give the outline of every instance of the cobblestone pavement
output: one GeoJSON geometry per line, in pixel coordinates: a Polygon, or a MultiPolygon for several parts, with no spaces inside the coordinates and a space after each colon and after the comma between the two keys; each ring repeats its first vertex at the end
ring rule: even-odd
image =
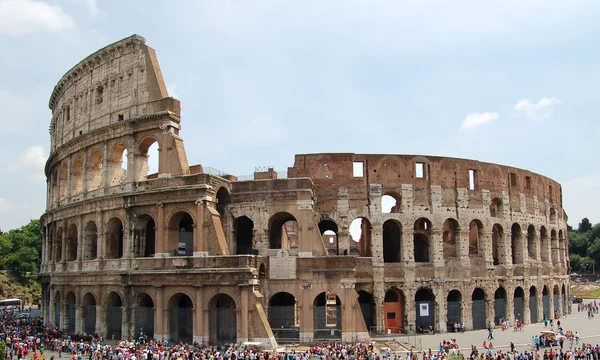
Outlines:
{"type": "MultiPolygon", "coordinates": [[[[471,345],[476,345],[481,353],[483,341],[487,341],[488,330],[476,330],[463,333],[444,333],[432,335],[410,336],[400,338],[400,342],[404,343],[408,341],[416,350],[422,349],[426,350],[430,348],[435,351],[443,340],[456,339],[462,353],[469,354],[471,345]]],[[[564,317],[560,318],[561,322],[561,327],[565,330],[578,331],[581,336],[580,343],[583,342],[595,344],[600,343],[600,314],[595,314],[595,318],[587,319],[587,312],[577,312],[577,305],[572,305],[572,313],[564,317]]],[[[521,332],[514,332],[512,328],[506,332],[499,329],[494,329],[493,333],[494,339],[492,342],[495,348],[504,350],[508,349],[511,341],[515,344],[517,350],[522,351],[531,350],[531,338],[542,331],[551,329],[543,327],[543,323],[525,325],[525,330],[521,332]]],[[[569,341],[564,342],[565,349],[569,347],[569,341]]],[[[587,299],[584,303],[591,302],[587,299]]],[[[554,328],[556,331],[556,323],[554,328]]]]}

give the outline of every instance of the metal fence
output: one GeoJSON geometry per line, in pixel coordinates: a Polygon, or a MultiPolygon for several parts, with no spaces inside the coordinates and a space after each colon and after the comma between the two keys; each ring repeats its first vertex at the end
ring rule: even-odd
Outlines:
{"type": "Polygon", "coordinates": [[[486,300],[472,300],[472,305],[473,329],[485,329],[487,324],[486,323],[486,300]]]}
{"type": "Polygon", "coordinates": [[[522,321],[524,320],[523,316],[524,312],[524,302],[522,297],[515,297],[514,300],[514,320],[519,319],[522,321]]]}
{"type": "Polygon", "coordinates": [[[107,339],[121,339],[122,333],[121,334],[122,328],[122,308],[119,306],[107,306],[107,339]]]}
{"type": "Polygon", "coordinates": [[[506,319],[506,299],[502,298],[498,298],[500,299],[495,299],[494,304],[494,308],[495,312],[494,319],[495,325],[499,325],[502,318],[506,319]]]}
{"type": "Polygon", "coordinates": [[[554,294],[554,309],[555,313],[559,313],[560,309],[560,299],[558,294],[554,294]]]}
{"type": "Polygon", "coordinates": [[[75,332],[76,311],[76,307],[75,304],[67,304],[67,310],[66,308],[67,314],[67,327],[66,327],[68,332],[75,332]]]}
{"type": "Polygon", "coordinates": [[[169,333],[170,331],[169,339],[176,342],[182,341],[183,342],[191,343],[193,339],[193,313],[192,308],[185,307],[178,307],[170,309],[169,324],[169,333]]]}
{"type": "Polygon", "coordinates": [[[96,306],[94,305],[87,305],[83,307],[84,317],[84,332],[87,334],[94,334],[96,331],[96,306]]]}
{"type": "Polygon", "coordinates": [[[154,309],[150,307],[136,307],[135,310],[135,329],[137,335],[141,331],[146,334],[150,338],[154,338],[154,309]]]}
{"type": "Polygon", "coordinates": [[[210,335],[209,339],[212,344],[230,342],[236,342],[237,334],[236,309],[232,308],[226,308],[214,308],[210,310],[210,335]]]}
{"type": "Polygon", "coordinates": [[[61,316],[60,307],[60,303],[56,302],[58,303],[55,303],[55,312],[54,325],[58,328],[60,328],[60,314],[61,316]]]}
{"type": "Polygon", "coordinates": [[[461,321],[462,316],[461,306],[461,302],[459,301],[448,301],[447,304],[447,331],[451,331],[450,332],[454,331],[454,329],[453,324],[461,321]]]}
{"type": "Polygon", "coordinates": [[[550,310],[549,295],[543,295],[543,314],[546,318],[550,318],[550,310]]]}
{"type": "Polygon", "coordinates": [[[314,333],[314,340],[340,340],[342,335],[341,330],[341,306],[315,306],[314,309],[314,322],[315,326],[314,333]],[[329,311],[335,312],[336,320],[335,326],[328,326],[327,321],[327,311],[329,307],[329,311]]]}
{"type": "Polygon", "coordinates": [[[530,315],[531,323],[536,323],[539,321],[538,318],[537,297],[536,296],[530,296],[529,301],[530,315]]]}
{"type": "Polygon", "coordinates": [[[295,305],[289,306],[269,306],[268,311],[268,318],[274,335],[278,342],[286,341],[294,343],[298,342],[300,329],[295,323],[295,305]]]}

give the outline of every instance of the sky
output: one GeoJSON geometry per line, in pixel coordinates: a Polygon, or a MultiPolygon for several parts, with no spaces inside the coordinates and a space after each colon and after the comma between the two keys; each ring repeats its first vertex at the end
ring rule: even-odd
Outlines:
{"type": "Polygon", "coordinates": [[[573,227],[585,216],[595,223],[600,221],[600,164],[597,160],[600,125],[598,119],[600,72],[600,1],[586,0],[389,0],[216,0],[212,1],[96,0],[0,0],[0,107],[4,114],[0,131],[0,158],[5,167],[0,182],[0,229],[5,231],[23,225],[44,213],[46,185],[43,168],[48,155],[51,113],[47,104],[53,88],[65,72],[95,50],[135,33],[143,36],[156,51],[169,94],[182,101],[182,135],[189,163],[212,167],[238,176],[252,174],[256,166],[273,166],[279,171],[293,165],[295,153],[333,152],[419,154],[469,158],[527,169],[547,176],[563,184],[564,206],[573,227]]]}

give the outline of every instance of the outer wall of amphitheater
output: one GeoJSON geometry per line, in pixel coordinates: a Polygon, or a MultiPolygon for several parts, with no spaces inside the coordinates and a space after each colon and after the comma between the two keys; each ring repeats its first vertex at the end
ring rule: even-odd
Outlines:
{"type": "Polygon", "coordinates": [[[72,332],[99,333],[110,339],[137,337],[140,330],[154,338],[218,343],[251,341],[273,346],[277,343],[331,340],[364,341],[374,334],[412,332],[418,328],[448,331],[454,322],[464,322],[466,329],[484,328],[504,317],[536,323],[569,311],[568,242],[560,183],[529,171],[472,160],[416,155],[299,154],[285,176],[270,169],[258,169],[250,181],[188,163],[181,135],[180,101],[168,96],[155,53],[140,36],[134,35],[105,47],[77,64],[62,77],[51,95],[51,153],[46,165],[48,184],[46,212],[43,216],[42,308],[45,321],[72,332]],[[149,175],[150,148],[158,144],[158,171],[149,175]]]}

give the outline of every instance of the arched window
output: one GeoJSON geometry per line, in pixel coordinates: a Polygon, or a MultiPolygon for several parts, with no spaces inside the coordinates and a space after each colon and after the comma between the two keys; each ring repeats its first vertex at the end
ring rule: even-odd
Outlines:
{"type": "Polygon", "coordinates": [[[87,175],[87,185],[88,191],[92,191],[100,188],[102,184],[102,166],[103,160],[101,151],[93,151],[89,159],[89,163],[87,175]]]}
{"type": "Polygon", "coordinates": [[[73,160],[73,168],[71,172],[71,196],[76,195],[82,193],[83,189],[83,162],[80,157],[73,160]]]}
{"type": "Polygon", "coordinates": [[[136,257],[153,257],[156,252],[156,226],[153,218],[146,214],[137,217],[135,221],[134,236],[134,252],[136,257]]]}
{"type": "Polygon", "coordinates": [[[86,226],[84,236],[84,260],[92,260],[97,258],[97,227],[94,221],[89,221],[86,226]]]}
{"type": "Polygon", "coordinates": [[[443,253],[445,259],[450,258],[455,258],[457,255],[457,249],[458,239],[460,235],[460,227],[457,221],[454,219],[449,218],[443,222],[443,253]]]}
{"type": "Polygon", "coordinates": [[[234,224],[236,243],[236,254],[240,255],[243,254],[258,254],[253,248],[254,222],[249,218],[245,216],[241,216],[234,220],[234,224]]]}
{"type": "Polygon", "coordinates": [[[294,216],[285,212],[280,212],[272,216],[269,221],[269,243],[271,249],[283,249],[298,248],[298,224],[294,216]]]}
{"type": "Polygon", "coordinates": [[[371,224],[368,219],[360,217],[353,220],[350,226],[351,248],[351,255],[352,253],[352,249],[358,249],[359,256],[364,257],[372,257],[371,243],[372,239],[372,228],[371,224]]]}
{"type": "Polygon", "coordinates": [[[117,144],[113,149],[108,160],[108,182],[109,186],[113,186],[121,184],[126,180],[127,176],[128,154],[126,146],[122,144],[117,144]]]}
{"type": "Polygon", "coordinates": [[[512,264],[523,264],[523,253],[522,234],[521,227],[518,223],[514,223],[511,228],[511,234],[512,264]]]}
{"type": "Polygon", "coordinates": [[[414,262],[423,262],[425,263],[430,262],[430,243],[431,223],[428,219],[424,218],[419,218],[414,224],[413,236],[414,254],[414,262]]]}
{"type": "Polygon", "coordinates": [[[160,148],[158,142],[154,138],[148,137],[141,142],[139,148],[139,153],[136,157],[136,168],[137,172],[136,181],[145,181],[145,180],[157,178],[159,170],[159,156],[160,148]]]}
{"type": "Polygon", "coordinates": [[[490,205],[489,212],[490,210],[490,215],[491,217],[495,217],[502,218],[503,216],[503,204],[501,199],[499,198],[493,198],[490,205]]]}
{"type": "Polygon", "coordinates": [[[400,262],[402,259],[401,253],[402,251],[402,234],[401,225],[398,221],[394,220],[387,220],[383,225],[383,256],[384,262],[400,262]]]}
{"type": "Polygon", "coordinates": [[[527,239],[528,257],[533,260],[537,260],[537,239],[535,227],[533,225],[529,225],[527,231],[527,239]]]}
{"type": "Polygon", "coordinates": [[[66,261],[77,261],[78,236],[78,230],[76,224],[71,224],[69,228],[67,240],[67,249],[66,261]]]}
{"type": "Polygon", "coordinates": [[[469,255],[477,255],[482,253],[483,245],[482,241],[483,233],[483,224],[478,220],[472,220],[469,225],[469,255]]]}
{"type": "Polygon", "coordinates": [[[120,219],[115,217],[110,219],[107,225],[106,240],[106,258],[111,259],[123,258],[123,236],[124,234],[123,229],[123,225],[120,219]]]}
{"type": "Polygon", "coordinates": [[[338,235],[338,226],[333,220],[325,219],[320,221],[318,225],[321,236],[329,255],[338,255],[340,252],[339,248],[338,235]]]}
{"type": "Polygon", "coordinates": [[[498,224],[494,224],[492,228],[492,249],[493,263],[494,265],[505,264],[506,260],[504,254],[504,235],[502,226],[498,224]]]}
{"type": "Polygon", "coordinates": [[[542,226],[540,229],[540,257],[542,262],[548,262],[550,259],[550,245],[548,233],[546,227],[542,226]]]}
{"type": "Polygon", "coordinates": [[[395,193],[387,193],[381,197],[381,209],[382,213],[400,213],[401,205],[401,196],[395,193]]]}

